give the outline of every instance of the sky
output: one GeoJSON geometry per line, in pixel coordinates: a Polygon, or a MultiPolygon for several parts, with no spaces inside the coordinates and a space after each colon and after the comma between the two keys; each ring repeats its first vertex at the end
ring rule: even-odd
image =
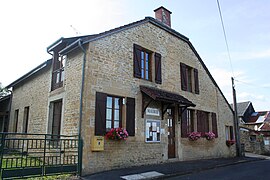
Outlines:
{"type": "Polygon", "coordinates": [[[270,110],[270,83],[269,79],[270,55],[270,0],[219,0],[225,28],[230,55],[230,59],[227,51],[217,4],[217,0],[75,0],[72,1],[68,0],[7,0],[9,1],[0,0],[0,50],[1,54],[0,63],[0,81],[5,87],[51,57],[46,51],[46,48],[61,37],[71,37],[79,35],[86,35],[98,33],[105,31],[142,19],[147,16],[154,17],[154,9],[163,6],[172,12],[171,17],[172,28],[182,34],[188,37],[219,86],[229,103],[232,103],[232,92],[231,77],[235,77],[235,85],[238,102],[251,101],[256,111],[270,110]]]}

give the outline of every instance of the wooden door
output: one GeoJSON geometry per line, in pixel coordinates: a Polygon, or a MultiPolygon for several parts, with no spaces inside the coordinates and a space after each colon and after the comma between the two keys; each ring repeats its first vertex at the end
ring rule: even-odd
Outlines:
{"type": "Polygon", "coordinates": [[[168,131],[168,158],[175,158],[175,128],[174,113],[172,109],[171,108],[171,112],[167,119],[168,131]]]}
{"type": "MultiPolygon", "coordinates": [[[[55,135],[60,135],[61,129],[60,130],[61,126],[61,121],[62,105],[62,101],[58,101],[53,104],[53,115],[52,130],[52,134],[55,135]]],[[[58,139],[58,136],[53,136],[55,137],[51,137],[54,139],[58,139]]]]}

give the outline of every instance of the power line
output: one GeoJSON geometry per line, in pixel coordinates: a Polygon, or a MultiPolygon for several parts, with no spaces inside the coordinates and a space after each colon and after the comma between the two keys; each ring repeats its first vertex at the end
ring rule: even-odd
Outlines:
{"type": "Polygon", "coordinates": [[[270,87],[265,87],[258,84],[251,83],[239,80],[234,79],[236,80],[235,81],[243,84],[247,86],[251,86],[250,87],[258,89],[258,88],[263,89],[270,89],[270,87]]]}
{"type": "Polygon", "coordinates": [[[234,72],[232,64],[231,57],[228,44],[226,33],[224,24],[223,20],[220,6],[219,1],[220,0],[217,0],[217,3],[219,12],[220,18],[222,25],[224,37],[226,45],[228,55],[229,59],[232,72],[233,78],[234,76],[234,72]]]}

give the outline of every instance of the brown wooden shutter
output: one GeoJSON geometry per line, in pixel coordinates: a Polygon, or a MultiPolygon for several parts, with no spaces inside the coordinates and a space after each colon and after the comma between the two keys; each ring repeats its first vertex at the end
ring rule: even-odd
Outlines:
{"type": "Polygon", "coordinates": [[[181,114],[181,137],[186,138],[184,137],[188,137],[187,131],[188,133],[187,126],[187,109],[185,109],[181,114]]]}
{"type": "Polygon", "coordinates": [[[195,93],[198,94],[199,94],[199,82],[198,73],[198,69],[194,69],[194,75],[195,89],[195,93]]]}
{"type": "Polygon", "coordinates": [[[133,98],[129,98],[128,96],[126,106],[126,129],[130,137],[131,136],[135,136],[135,99],[133,98]]]}
{"type": "Polygon", "coordinates": [[[101,136],[105,135],[106,131],[106,101],[107,95],[105,93],[97,92],[96,91],[96,96],[95,113],[95,135],[99,135],[101,136]]]}
{"type": "Polygon", "coordinates": [[[161,54],[157,53],[155,53],[155,82],[159,84],[163,83],[162,82],[162,78],[161,63],[161,54]]]}
{"type": "Polygon", "coordinates": [[[230,128],[230,140],[234,140],[235,139],[234,135],[233,126],[229,126],[230,128]]]}
{"type": "Polygon", "coordinates": [[[134,60],[134,77],[141,78],[141,47],[135,44],[134,45],[134,51],[133,53],[134,57],[133,62],[134,60]]]}
{"type": "Polygon", "coordinates": [[[204,126],[203,122],[203,118],[202,111],[198,110],[197,111],[197,132],[202,132],[203,134],[203,127],[204,129],[203,125],[204,126]]]}
{"type": "Polygon", "coordinates": [[[212,131],[216,136],[215,135],[216,139],[218,137],[218,133],[217,122],[216,113],[212,113],[212,131]]]}
{"type": "Polygon", "coordinates": [[[180,63],[180,67],[181,81],[181,88],[183,91],[187,91],[187,78],[186,65],[182,63],[180,63]]]}

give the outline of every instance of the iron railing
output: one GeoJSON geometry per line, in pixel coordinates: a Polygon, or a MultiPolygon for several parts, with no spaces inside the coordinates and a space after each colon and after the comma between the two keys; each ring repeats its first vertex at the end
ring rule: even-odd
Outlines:
{"type": "Polygon", "coordinates": [[[3,179],[9,179],[29,177],[50,175],[54,174],[71,173],[77,174],[79,170],[78,167],[80,167],[80,163],[78,163],[78,153],[81,147],[78,136],[77,135],[71,136],[62,135],[42,134],[35,134],[13,133],[0,133],[0,171],[0,177],[3,179]]]}

